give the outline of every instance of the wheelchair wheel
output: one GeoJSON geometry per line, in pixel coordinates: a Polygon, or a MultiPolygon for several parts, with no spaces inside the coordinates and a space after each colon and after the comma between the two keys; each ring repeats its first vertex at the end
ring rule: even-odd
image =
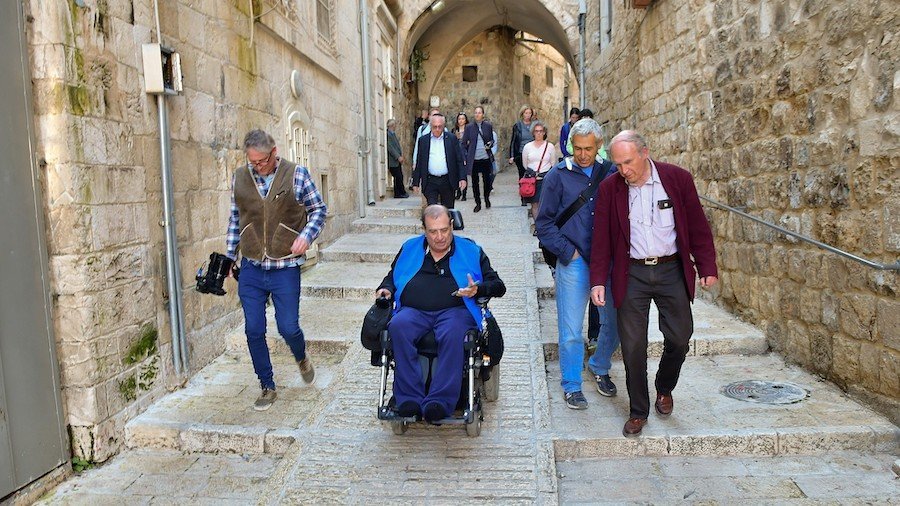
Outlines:
{"type": "Polygon", "coordinates": [[[406,421],[391,421],[390,423],[392,432],[396,435],[400,435],[404,434],[407,430],[409,425],[406,421]]]}
{"type": "Polygon", "coordinates": [[[483,383],[484,400],[488,402],[494,402],[498,400],[499,396],[499,365],[495,365],[490,372],[490,378],[483,383]]]}
{"type": "Polygon", "coordinates": [[[470,437],[479,437],[481,432],[482,420],[479,412],[475,418],[473,422],[465,425],[467,435],[470,437]]]}

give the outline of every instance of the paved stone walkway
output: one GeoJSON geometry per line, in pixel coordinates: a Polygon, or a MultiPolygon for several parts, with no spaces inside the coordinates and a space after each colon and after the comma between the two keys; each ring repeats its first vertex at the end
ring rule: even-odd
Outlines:
{"type": "MultiPolygon", "coordinates": [[[[243,504],[411,502],[452,503],[480,500],[500,503],[639,502],[734,502],[741,499],[863,501],[873,497],[897,503],[900,493],[891,466],[898,453],[898,429],[881,416],[856,403],[835,388],[769,354],[762,333],[701,300],[695,304],[696,337],[676,395],[676,412],[667,421],[652,417],[642,439],[626,440],[620,432],[627,413],[627,396],[600,398],[585,375],[590,408],[580,413],[566,409],[560,395],[552,282],[536,251],[536,242],[529,232],[526,208],[519,206],[512,173],[500,174],[493,209],[472,214],[473,201],[459,203],[466,220],[465,234],[483,246],[509,289],[505,297],[492,301],[492,308],[502,327],[506,345],[500,376],[500,400],[486,405],[481,437],[469,438],[462,427],[414,425],[405,435],[395,436],[375,418],[378,370],[368,365],[369,354],[358,344],[359,323],[402,241],[420,230],[417,199],[393,200],[368,209],[368,216],[354,223],[354,231],[321,251],[321,263],[303,274],[302,322],[319,372],[314,386],[303,385],[281,339],[271,338],[280,398],[268,413],[256,413],[249,408],[257,390],[240,328],[229,336],[231,350],[195,376],[185,388],[166,397],[127,425],[128,450],[103,466],[70,480],[44,499],[53,504],[239,503],[243,504]],[[718,393],[723,384],[742,379],[786,380],[806,387],[811,395],[801,403],[783,406],[740,403],[718,393]],[[833,483],[867,474],[873,485],[837,488],[833,483]]],[[[617,361],[612,373],[624,393],[624,371],[617,361]]],[[[657,355],[661,336],[651,331],[651,353],[657,355]]]]}

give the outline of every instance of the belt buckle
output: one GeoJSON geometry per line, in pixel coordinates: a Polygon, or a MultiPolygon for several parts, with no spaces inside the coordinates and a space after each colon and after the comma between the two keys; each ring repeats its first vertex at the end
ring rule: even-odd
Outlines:
{"type": "Polygon", "coordinates": [[[643,260],[644,264],[644,265],[653,266],[658,265],[659,261],[659,257],[653,256],[655,257],[648,257],[643,260]]]}

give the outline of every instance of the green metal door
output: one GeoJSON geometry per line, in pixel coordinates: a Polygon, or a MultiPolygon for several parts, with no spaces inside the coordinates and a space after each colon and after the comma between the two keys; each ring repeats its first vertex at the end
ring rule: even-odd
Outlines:
{"type": "Polygon", "coordinates": [[[50,307],[47,254],[44,239],[43,211],[35,164],[29,68],[21,0],[0,2],[0,64],[5,71],[0,83],[0,236],[0,499],[37,479],[66,461],[68,453],[63,425],[50,307]]]}

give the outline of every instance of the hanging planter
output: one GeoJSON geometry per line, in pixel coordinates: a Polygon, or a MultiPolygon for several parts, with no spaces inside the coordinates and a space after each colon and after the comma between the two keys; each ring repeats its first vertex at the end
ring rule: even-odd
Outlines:
{"type": "Polygon", "coordinates": [[[426,75],[423,62],[429,58],[429,53],[425,52],[423,48],[414,48],[410,57],[410,62],[409,66],[410,70],[407,73],[408,77],[407,82],[424,82],[426,79],[426,75]]]}

